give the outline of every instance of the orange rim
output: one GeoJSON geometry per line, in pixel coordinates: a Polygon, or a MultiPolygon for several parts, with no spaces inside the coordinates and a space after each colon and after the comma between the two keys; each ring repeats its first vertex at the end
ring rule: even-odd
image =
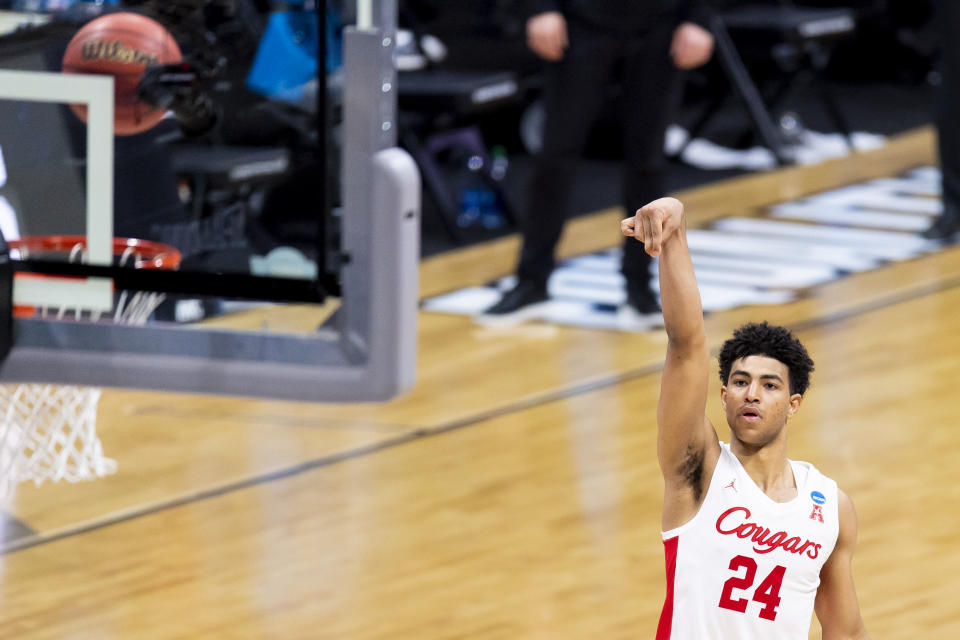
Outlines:
{"type": "MultiPolygon", "coordinates": [[[[129,250],[135,252],[136,257],[133,267],[147,269],[177,269],[182,259],[180,251],[169,245],[153,241],[130,238],[113,238],[113,252],[115,256],[121,256],[129,250]]],[[[11,249],[24,249],[28,252],[69,252],[78,246],[86,248],[87,237],[79,235],[52,235],[50,236],[28,236],[7,242],[11,249]]]]}
{"type": "MultiPolygon", "coordinates": [[[[130,238],[113,238],[113,256],[121,256],[130,251],[134,257],[133,268],[146,269],[165,269],[174,270],[178,268],[182,259],[180,251],[169,245],[153,241],[130,238]]],[[[79,246],[85,249],[87,242],[86,236],[76,235],[51,235],[49,236],[27,236],[7,242],[10,248],[29,252],[70,252],[79,246]]],[[[12,314],[16,317],[30,317],[36,314],[36,308],[29,305],[14,305],[12,314]]],[[[61,276],[45,276],[41,274],[17,274],[16,278],[31,277],[41,278],[61,276]]]]}

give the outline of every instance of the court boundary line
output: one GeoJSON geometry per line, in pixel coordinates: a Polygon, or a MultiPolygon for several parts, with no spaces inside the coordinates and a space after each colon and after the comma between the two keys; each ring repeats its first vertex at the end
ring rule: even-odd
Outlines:
{"type": "MultiPolygon", "coordinates": [[[[0,557],[80,535],[165,511],[309,472],[427,438],[442,435],[509,415],[639,379],[663,371],[664,362],[658,362],[617,374],[578,384],[567,388],[535,395],[515,402],[433,427],[417,428],[407,433],[375,443],[299,463],[292,466],[179,497],[142,508],[135,508],[101,519],[74,526],[63,527],[50,533],[24,537],[0,547],[0,557]]],[[[784,325],[791,330],[797,332],[819,328],[933,295],[960,288],[960,276],[955,276],[944,280],[900,292],[842,310],[784,325]]],[[[712,358],[720,350],[718,346],[710,348],[712,358]]]]}

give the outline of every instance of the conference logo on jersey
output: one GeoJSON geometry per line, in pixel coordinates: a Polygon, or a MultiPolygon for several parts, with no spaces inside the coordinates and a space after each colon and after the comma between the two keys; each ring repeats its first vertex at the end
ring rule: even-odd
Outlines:
{"type": "Polygon", "coordinates": [[[814,503],[809,519],[823,523],[824,523],[822,512],[822,505],[826,502],[826,498],[820,491],[812,491],[810,495],[811,499],[814,503]]]}

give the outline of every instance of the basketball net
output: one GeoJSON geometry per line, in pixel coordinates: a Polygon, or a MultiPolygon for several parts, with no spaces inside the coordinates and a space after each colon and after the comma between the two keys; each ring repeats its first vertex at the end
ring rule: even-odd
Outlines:
{"type": "Polygon", "coordinates": [[[96,434],[96,419],[98,402],[101,392],[100,388],[34,384],[0,385],[0,405],[3,409],[3,420],[0,431],[0,497],[9,497],[19,483],[31,480],[38,486],[46,480],[76,482],[98,478],[114,473],[117,469],[117,463],[104,455],[101,443],[96,434]]]}
{"type": "MultiPolygon", "coordinates": [[[[0,499],[10,498],[19,483],[32,480],[38,487],[47,480],[75,482],[92,480],[115,473],[118,467],[116,461],[106,457],[96,431],[97,411],[101,388],[67,385],[23,383],[0,385],[0,499]]],[[[115,309],[110,319],[114,324],[143,325],[165,298],[164,294],[123,291],[116,295],[115,309]]],[[[42,318],[54,317],[58,320],[101,321],[100,312],[89,313],[76,309],[44,307],[31,311],[42,318]]],[[[131,261],[135,264],[141,263],[141,255],[127,247],[118,258],[121,266],[131,261]]],[[[85,251],[82,246],[74,246],[70,251],[70,261],[83,260],[85,251]]],[[[21,259],[26,258],[26,246],[20,248],[21,259]]]]}

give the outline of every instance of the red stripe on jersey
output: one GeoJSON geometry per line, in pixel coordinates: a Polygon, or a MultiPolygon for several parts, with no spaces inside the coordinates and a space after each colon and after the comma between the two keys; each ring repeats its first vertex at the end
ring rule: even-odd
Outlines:
{"type": "Polygon", "coordinates": [[[673,611],[674,587],[674,582],[676,567],[678,536],[664,540],[665,554],[666,580],[666,595],[664,605],[659,622],[655,640],[669,640],[671,636],[673,611]]]}

